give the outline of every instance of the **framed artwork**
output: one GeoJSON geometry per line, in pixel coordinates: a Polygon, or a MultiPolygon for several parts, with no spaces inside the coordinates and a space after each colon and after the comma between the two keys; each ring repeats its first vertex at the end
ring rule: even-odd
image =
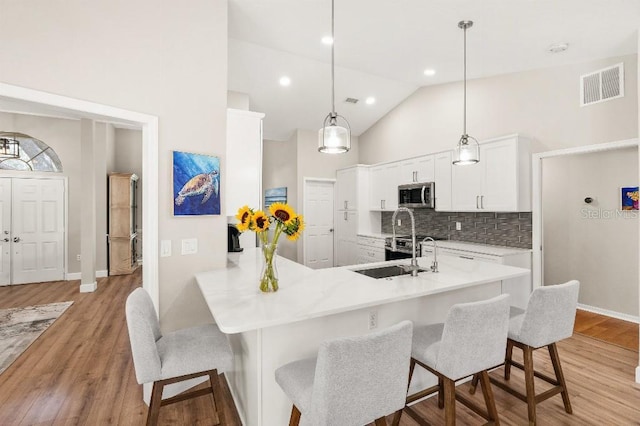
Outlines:
{"type": "Polygon", "coordinates": [[[272,204],[277,202],[282,203],[287,203],[287,187],[279,187],[277,188],[265,189],[265,210],[272,204]]]}
{"type": "Polygon", "coordinates": [[[173,211],[175,216],[220,215],[220,162],[218,157],[177,151],[173,151],[173,211]]]}
{"type": "Polygon", "coordinates": [[[639,187],[638,186],[634,187],[621,187],[621,210],[639,210],[639,187]]]}

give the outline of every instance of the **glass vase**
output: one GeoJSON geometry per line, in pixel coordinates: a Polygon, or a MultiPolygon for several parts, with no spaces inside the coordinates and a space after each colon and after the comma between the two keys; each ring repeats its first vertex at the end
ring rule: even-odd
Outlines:
{"type": "Polygon", "coordinates": [[[263,292],[274,292],[278,291],[278,275],[276,266],[277,250],[277,245],[271,244],[265,244],[262,246],[263,258],[263,263],[262,272],[260,278],[260,290],[263,292]]]}

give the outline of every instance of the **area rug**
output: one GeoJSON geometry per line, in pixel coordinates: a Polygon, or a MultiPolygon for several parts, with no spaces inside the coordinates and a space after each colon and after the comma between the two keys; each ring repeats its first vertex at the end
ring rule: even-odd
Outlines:
{"type": "Polygon", "coordinates": [[[52,324],[60,317],[73,302],[64,302],[20,308],[0,309],[0,374],[10,366],[13,362],[21,354],[52,324]]]}

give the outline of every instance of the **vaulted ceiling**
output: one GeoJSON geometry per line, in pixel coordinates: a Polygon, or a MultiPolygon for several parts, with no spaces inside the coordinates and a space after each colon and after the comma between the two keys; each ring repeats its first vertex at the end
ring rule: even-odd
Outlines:
{"type": "MultiPolygon", "coordinates": [[[[640,0],[335,0],[336,109],[348,119],[356,135],[362,133],[394,107],[421,86],[462,80],[463,32],[456,25],[461,20],[474,20],[474,26],[468,30],[468,77],[474,78],[548,67],[637,53],[637,33],[640,26],[640,0]],[[555,43],[568,43],[569,49],[560,53],[550,53],[548,48],[555,43]],[[436,70],[435,76],[426,76],[423,71],[428,68],[436,70]],[[370,106],[365,103],[366,97],[374,97],[377,101],[370,106]],[[345,103],[347,97],[359,99],[357,104],[345,103]]],[[[266,113],[264,124],[264,138],[285,140],[295,128],[318,129],[331,107],[330,45],[321,44],[321,38],[331,34],[331,0],[229,0],[229,90],[248,93],[252,110],[266,113]],[[289,87],[279,85],[279,79],[286,74],[292,80],[289,87]]]]}

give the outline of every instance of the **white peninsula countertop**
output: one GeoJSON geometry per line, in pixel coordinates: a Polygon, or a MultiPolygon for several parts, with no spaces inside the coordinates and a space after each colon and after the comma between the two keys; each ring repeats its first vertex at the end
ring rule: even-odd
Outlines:
{"type": "MultiPolygon", "coordinates": [[[[471,262],[443,255],[439,260],[439,273],[421,272],[417,278],[406,275],[385,279],[375,279],[352,271],[384,265],[408,263],[408,259],[381,263],[315,270],[281,257],[276,260],[279,279],[279,291],[272,293],[261,293],[258,286],[262,265],[262,251],[253,247],[241,253],[230,254],[227,268],[204,272],[196,274],[196,280],[207,304],[220,330],[228,334],[241,333],[374,306],[431,295],[528,275],[530,270],[522,268],[484,262],[471,262]]],[[[420,266],[426,268],[430,265],[431,258],[419,258],[420,266]]]]}

